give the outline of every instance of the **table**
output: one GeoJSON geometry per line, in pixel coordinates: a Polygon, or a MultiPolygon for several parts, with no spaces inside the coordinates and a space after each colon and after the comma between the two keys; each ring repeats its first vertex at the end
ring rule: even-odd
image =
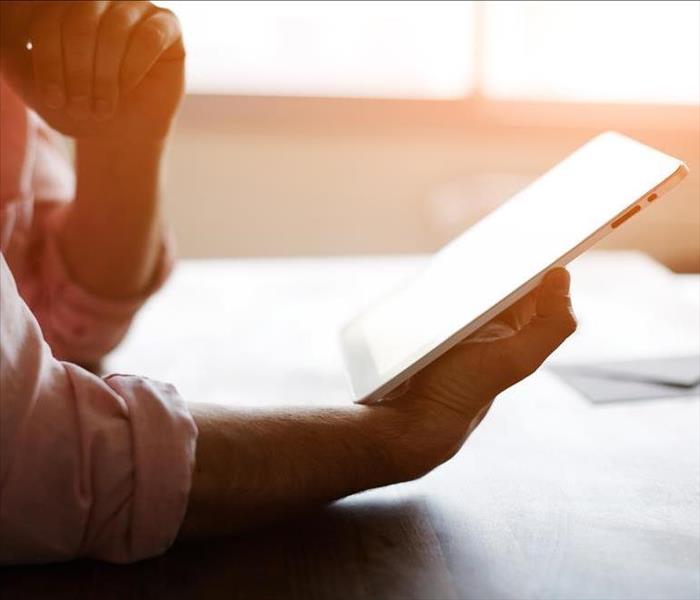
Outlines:
{"type": "MultiPolygon", "coordinates": [[[[390,599],[691,599],[700,597],[700,399],[693,397],[593,406],[545,368],[499,397],[493,409],[457,457],[420,480],[360,494],[282,524],[236,538],[175,547],[162,557],[123,568],[84,560],[64,565],[5,569],[1,577],[3,598],[217,598],[390,599]]],[[[139,373],[174,382],[187,400],[252,405],[335,405],[349,401],[335,336],[339,324],[363,304],[424,263],[421,256],[374,258],[183,261],[165,288],[143,309],[125,343],[106,362],[110,370],[139,373]]],[[[589,253],[572,265],[573,296],[580,322],[579,332],[550,360],[556,363],[698,352],[700,344],[700,279],[696,276],[675,276],[642,255],[633,253],[589,253]]]]}

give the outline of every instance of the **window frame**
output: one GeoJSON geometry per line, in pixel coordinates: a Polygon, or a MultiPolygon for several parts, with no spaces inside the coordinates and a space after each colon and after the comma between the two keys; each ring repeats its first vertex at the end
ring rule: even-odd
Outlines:
{"type": "Polygon", "coordinates": [[[185,123],[208,130],[268,129],[273,126],[285,129],[301,129],[305,131],[370,132],[384,132],[434,130],[470,131],[479,130],[491,131],[516,128],[553,131],[560,129],[643,131],[673,137],[700,136],[700,104],[669,104],[634,102],[605,102],[558,100],[502,99],[484,95],[483,57],[486,13],[487,6],[476,0],[473,4],[473,38],[464,48],[472,53],[474,70],[472,88],[469,94],[457,99],[432,99],[359,97],[214,94],[193,93],[187,95],[182,107],[182,119],[185,123]]]}
{"type": "Polygon", "coordinates": [[[390,132],[399,130],[414,131],[433,129],[460,131],[514,128],[543,129],[609,129],[662,132],[681,135],[700,134],[700,105],[512,100],[491,99],[475,94],[457,100],[262,96],[188,94],[182,104],[180,119],[184,124],[208,130],[223,131],[244,128],[263,128],[302,129],[308,131],[341,132],[345,131],[390,132]]]}

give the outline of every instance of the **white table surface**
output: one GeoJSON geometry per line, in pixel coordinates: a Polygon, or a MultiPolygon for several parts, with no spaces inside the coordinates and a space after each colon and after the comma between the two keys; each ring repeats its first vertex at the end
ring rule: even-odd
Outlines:
{"type": "MultiPolygon", "coordinates": [[[[500,396],[493,409],[456,458],[419,481],[360,494],[339,503],[339,510],[361,511],[372,507],[400,515],[402,533],[381,530],[381,521],[363,529],[363,557],[346,559],[369,580],[377,575],[377,561],[387,571],[380,598],[562,598],[690,599],[700,597],[700,403],[697,397],[593,405],[545,369],[500,396]],[[400,536],[392,546],[396,561],[389,558],[381,536],[400,536]]],[[[363,304],[421,265],[422,257],[182,261],[163,290],[144,307],[125,343],[108,359],[108,370],[142,374],[174,383],[188,401],[259,405],[325,405],[346,403],[349,398],[336,341],[337,327],[363,304]]],[[[696,276],[675,276],[642,255],[633,253],[589,253],[572,265],[572,295],[580,323],[579,330],[551,359],[556,362],[678,355],[700,351],[700,279],[696,276]]]]}
{"type": "MultiPolygon", "coordinates": [[[[174,383],[188,401],[287,404],[338,404],[350,399],[337,342],[337,329],[359,309],[420,267],[425,259],[417,256],[305,259],[181,260],[167,284],[140,312],[126,340],[107,360],[109,370],[142,374],[174,383]]],[[[700,277],[675,275],[639,252],[591,252],[572,264],[572,296],[579,323],[579,331],[550,359],[553,363],[651,357],[700,352],[700,277]]]]}

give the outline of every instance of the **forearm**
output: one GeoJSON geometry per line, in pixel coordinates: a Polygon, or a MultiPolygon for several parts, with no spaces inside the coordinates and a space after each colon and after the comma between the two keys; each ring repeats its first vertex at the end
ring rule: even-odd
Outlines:
{"type": "Polygon", "coordinates": [[[132,143],[84,140],[77,142],[77,194],[61,229],[58,234],[59,246],[70,274],[84,288],[100,296],[111,298],[126,298],[137,295],[146,288],[154,272],[160,246],[161,229],[159,207],[159,189],[160,167],[163,142],[132,143]]]}
{"type": "Polygon", "coordinates": [[[191,408],[199,430],[195,468],[188,510],[180,532],[181,538],[188,538],[235,533],[362,490],[394,483],[407,478],[394,452],[402,432],[391,410],[356,406],[336,409],[244,410],[194,404],[191,408]]]}

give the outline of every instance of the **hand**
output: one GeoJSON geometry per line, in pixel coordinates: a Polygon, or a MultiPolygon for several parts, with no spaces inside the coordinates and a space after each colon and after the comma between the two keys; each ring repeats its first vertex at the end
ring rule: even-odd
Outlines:
{"type": "Polygon", "coordinates": [[[392,395],[385,406],[392,408],[403,425],[396,460],[409,479],[419,476],[451,457],[485,415],[496,395],[534,372],[544,361],[577,327],[569,296],[569,273],[564,269],[556,269],[548,274],[541,285],[478,331],[417,374],[404,386],[403,391],[392,395]]]}
{"type": "Polygon", "coordinates": [[[106,2],[86,1],[52,1],[48,2],[3,2],[3,17],[4,21],[2,47],[3,71],[28,104],[54,128],[66,135],[81,139],[98,139],[102,141],[160,140],[165,137],[183,92],[185,55],[179,23],[174,15],[147,2],[131,1],[106,2]]]}

